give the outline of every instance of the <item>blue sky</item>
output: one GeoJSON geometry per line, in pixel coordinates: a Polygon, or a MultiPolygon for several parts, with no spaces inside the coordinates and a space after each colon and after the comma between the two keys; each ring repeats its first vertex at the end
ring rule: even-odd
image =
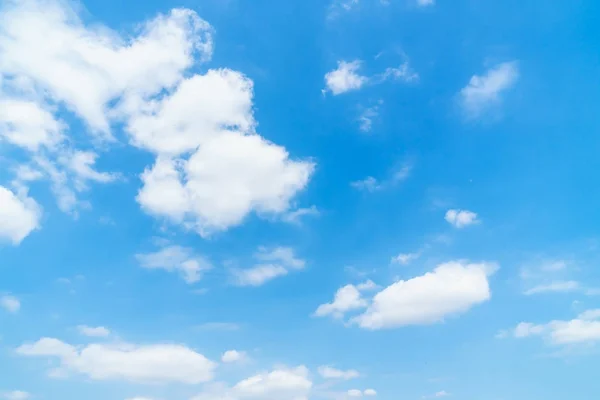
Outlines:
{"type": "Polygon", "coordinates": [[[595,399],[600,391],[596,370],[600,332],[600,261],[597,111],[600,101],[597,15],[600,5],[593,1],[353,0],[331,1],[200,0],[129,2],[106,1],[2,0],[0,10],[0,399],[180,400],[463,399],[468,400],[595,399]]]}

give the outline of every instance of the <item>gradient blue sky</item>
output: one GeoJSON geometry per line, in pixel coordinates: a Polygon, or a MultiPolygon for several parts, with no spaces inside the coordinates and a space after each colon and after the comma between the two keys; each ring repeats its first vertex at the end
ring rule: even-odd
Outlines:
{"type": "Polygon", "coordinates": [[[118,1],[2,0],[0,10],[0,398],[10,400],[313,400],[450,398],[460,400],[596,399],[600,390],[597,370],[600,336],[599,127],[600,86],[599,29],[600,3],[592,1],[358,0],[255,1],[245,0],[118,1]]]}

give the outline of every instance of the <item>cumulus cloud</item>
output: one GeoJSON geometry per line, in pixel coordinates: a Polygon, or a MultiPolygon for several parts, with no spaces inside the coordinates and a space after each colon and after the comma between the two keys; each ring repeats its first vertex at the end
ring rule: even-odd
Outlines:
{"type": "Polygon", "coordinates": [[[4,187],[0,185],[0,241],[8,241],[14,245],[20,244],[30,233],[39,228],[41,216],[41,209],[38,204],[24,193],[16,194],[4,187]]]}
{"type": "Polygon", "coordinates": [[[445,220],[449,223],[457,228],[463,228],[480,222],[477,214],[471,211],[455,209],[451,209],[446,212],[445,216],[445,220]]]}
{"type": "Polygon", "coordinates": [[[95,140],[113,140],[112,127],[116,124],[122,125],[131,144],[155,154],[156,162],[141,175],[143,186],[136,197],[140,205],[147,213],[195,231],[204,236],[238,225],[252,212],[262,215],[285,214],[289,209],[291,199],[306,186],[314,169],[312,160],[292,160],[286,149],[270,142],[255,132],[256,124],[253,115],[253,82],[241,73],[227,69],[210,69],[202,74],[190,74],[187,70],[212,56],[212,28],[192,10],[177,9],[141,24],[135,35],[123,35],[98,24],[86,25],[75,11],[60,1],[27,0],[7,3],[0,13],[0,75],[10,84],[1,97],[14,112],[0,113],[0,137],[33,152],[32,164],[49,178],[61,209],[71,212],[82,206],[76,197],[87,181],[108,182],[116,179],[116,175],[96,171],[92,167],[97,157],[96,152],[70,149],[65,139],[69,127],[55,115],[66,110],[82,120],[95,140]],[[17,134],[26,128],[28,136],[17,134]]]}
{"type": "Polygon", "coordinates": [[[82,335],[90,337],[106,337],[110,335],[110,330],[102,326],[95,327],[91,327],[86,325],[79,325],[77,328],[78,332],[82,335]]]}
{"type": "Polygon", "coordinates": [[[178,272],[188,284],[196,283],[202,278],[202,273],[212,268],[212,264],[204,258],[195,254],[193,250],[189,248],[173,245],[169,245],[153,253],[141,254],[137,254],[136,257],[141,266],[148,269],[162,269],[171,272],[178,272]]]}
{"type": "Polygon", "coordinates": [[[366,308],[368,305],[368,301],[363,297],[361,292],[357,286],[349,284],[337,290],[331,303],[321,304],[317,309],[314,314],[317,317],[324,317],[330,315],[337,319],[343,318],[346,313],[350,311],[366,308]]]}
{"type": "Polygon", "coordinates": [[[4,296],[0,296],[0,306],[5,310],[10,313],[14,313],[12,314],[18,313],[21,307],[21,304],[18,298],[15,297],[10,295],[2,295],[4,296]]]}
{"type": "Polygon", "coordinates": [[[490,107],[496,106],[502,101],[502,94],[512,87],[518,79],[519,74],[517,61],[502,63],[491,68],[483,75],[476,75],[472,76],[467,86],[462,89],[460,93],[460,98],[461,104],[466,114],[470,118],[477,118],[490,109],[490,107]]]}
{"type": "Polygon", "coordinates": [[[50,376],[58,376],[70,373],[76,373],[84,375],[93,380],[118,380],[142,383],[169,383],[174,382],[186,384],[196,384],[212,380],[216,364],[204,356],[185,346],[168,344],[140,345],[123,343],[110,345],[100,344],[92,344],[84,346],[75,346],[53,338],[42,338],[36,342],[22,345],[16,350],[19,355],[31,357],[37,357],[57,360],[59,365],[57,369],[50,371],[50,376]]]}
{"type": "Polygon", "coordinates": [[[592,309],[579,314],[576,319],[568,320],[556,320],[542,324],[538,324],[527,322],[521,322],[509,333],[516,338],[524,338],[536,336],[542,336],[549,343],[555,345],[564,345],[587,344],[600,342],[600,309],[592,309]]]}
{"type": "Polygon", "coordinates": [[[318,368],[318,372],[320,376],[326,379],[333,379],[348,380],[358,378],[361,374],[357,371],[352,369],[350,370],[342,370],[329,366],[322,366],[318,368]]]}
{"type": "Polygon", "coordinates": [[[407,280],[401,280],[383,289],[374,296],[365,312],[351,319],[352,322],[365,329],[373,330],[399,327],[409,325],[418,325],[431,324],[443,321],[447,317],[464,313],[473,307],[487,301],[492,297],[488,278],[498,269],[494,263],[470,263],[462,261],[454,261],[441,264],[434,270],[423,275],[407,280]]]}
{"type": "Polygon", "coordinates": [[[403,265],[407,265],[421,256],[421,252],[415,252],[413,253],[401,253],[396,256],[392,257],[391,262],[403,265]]]}
{"type": "Polygon", "coordinates": [[[232,387],[228,387],[221,385],[213,387],[213,389],[200,394],[192,398],[192,400],[260,400],[266,399],[289,400],[307,400],[313,384],[309,377],[309,370],[304,366],[299,366],[295,368],[280,367],[271,371],[263,372],[240,381],[232,387]]]}
{"type": "Polygon", "coordinates": [[[220,360],[224,363],[234,363],[238,362],[243,361],[248,358],[246,352],[234,350],[229,350],[225,352],[224,352],[220,360]]]}
{"type": "Polygon", "coordinates": [[[252,267],[244,269],[232,269],[234,284],[241,286],[260,286],[278,277],[287,275],[290,271],[304,269],[306,261],[297,258],[293,249],[288,247],[278,247],[271,249],[261,246],[253,257],[259,262],[252,267]]]}
{"type": "Polygon", "coordinates": [[[329,72],[325,76],[326,87],[333,95],[337,95],[359,89],[368,82],[368,78],[366,76],[360,75],[359,71],[361,66],[361,60],[355,60],[350,62],[343,61],[339,61],[337,69],[329,72]]]}

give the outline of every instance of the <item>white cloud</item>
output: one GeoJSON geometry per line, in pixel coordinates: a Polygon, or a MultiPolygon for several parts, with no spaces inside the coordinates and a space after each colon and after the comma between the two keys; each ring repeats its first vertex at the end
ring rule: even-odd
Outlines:
{"type": "Polygon", "coordinates": [[[315,217],[320,215],[320,212],[315,205],[307,208],[301,208],[288,212],[282,216],[282,221],[293,224],[301,224],[301,222],[304,217],[313,216],[315,217]]]}
{"type": "Polygon", "coordinates": [[[375,177],[369,176],[362,180],[357,181],[353,181],[350,185],[354,188],[358,190],[362,190],[370,192],[374,192],[383,188],[383,186],[375,177]]]}
{"type": "Polygon", "coordinates": [[[548,293],[564,293],[576,291],[580,289],[580,284],[576,281],[556,281],[549,283],[536,286],[529,289],[524,292],[525,295],[530,295],[548,293]]]}
{"type": "MultiPolygon", "coordinates": [[[[36,117],[21,118],[19,113],[11,113],[8,128],[2,130],[2,136],[14,139],[13,130],[26,125],[35,135],[19,145],[34,149],[60,141],[68,127],[50,115],[55,112],[48,104],[73,113],[82,120],[96,138],[110,139],[112,124],[123,124],[131,143],[156,155],[156,163],[142,175],[143,186],[136,197],[142,208],[150,214],[194,230],[204,236],[238,225],[252,212],[264,215],[287,213],[292,197],[306,186],[314,168],[314,162],[291,160],[287,151],[257,135],[252,108],[253,82],[238,72],[226,69],[210,70],[203,74],[188,74],[188,69],[212,56],[212,28],[192,10],[175,9],[140,25],[136,35],[127,37],[100,25],[86,26],[75,11],[60,1],[27,0],[6,5],[0,13],[0,75],[11,84],[10,100],[36,117]]],[[[67,151],[69,159],[62,163],[63,149],[48,156],[36,154],[35,163],[50,179],[61,209],[71,212],[80,205],[76,195],[86,181],[108,182],[115,179],[116,175],[98,172],[91,169],[97,155],[93,152],[67,151]]]]}
{"type": "Polygon", "coordinates": [[[330,366],[322,366],[318,368],[318,372],[323,378],[328,379],[334,379],[349,380],[357,378],[361,375],[358,371],[352,369],[350,370],[341,370],[334,368],[330,366]]]}
{"type": "Polygon", "coordinates": [[[0,393],[0,398],[7,400],[27,400],[31,398],[32,397],[30,393],[24,391],[20,391],[16,390],[16,391],[7,392],[3,393],[0,393]]]}
{"type": "Polygon", "coordinates": [[[175,382],[187,384],[196,384],[212,380],[216,364],[202,355],[187,347],[180,345],[165,344],[147,345],[137,345],[124,343],[111,345],[99,344],[93,344],[77,347],[53,338],[43,338],[34,343],[22,345],[17,349],[17,353],[24,356],[49,358],[58,360],[59,368],[50,372],[51,376],[63,375],[70,372],[82,374],[94,380],[121,380],[142,383],[168,383],[175,382]]]}
{"type": "Polygon", "coordinates": [[[333,302],[320,305],[315,312],[314,315],[318,317],[332,316],[337,319],[344,317],[345,313],[355,310],[365,308],[368,306],[367,300],[363,298],[360,290],[355,286],[350,284],[338,289],[335,295],[333,302]]]}
{"type": "Polygon", "coordinates": [[[359,123],[359,129],[363,132],[367,133],[371,131],[374,119],[379,116],[379,106],[375,104],[375,106],[367,108],[362,112],[358,119],[359,123]]]}
{"type": "Polygon", "coordinates": [[[416,252],[414,253],[401,253],[396,256],[392,257],[391,262],[393,263],[397,263],[403,265],[407,265],[421,256],[421,252],[416,252]]]}
{"type": "Polygon", "coordinates": [[[82,335],[90,337],[106,337],[110,335],[110,330],[102,326],[96,327],[92,327],[85,325],[79,325],[77,328],[78,332],[82,335]]]}
{"type": "Polygon", "coordinates": [[[389,79],[400,80],[408,83],[415,82],[419,80],[419,75],[413,71],[408,62],[408,60],[398,67],[390,67],[386,69],[384,73],[379,76],[379,81],[384,81],[389,79]]]}
{"type": "Polygon", "coordinates": [[[225,352],[224,352],[221,358],[221,361],[225,363],[234,363],[238,362],[243,361],[248,358],[246,352],[234,350],[229,350],[225,352]]]}
{"type": "Polygon", "coordinates": [[[39,228],[41,216],[41,209],[34,200],[28,197],[25,193],[17,195],[5,187],[0,186],[0,241],[7,240],[16,246],[33,231],[39,228]]]}
{"type": "Polygon", "coordinates": [[[260,247],[254,257],[259,263],[250,268],[244,269],[233,269],[232,272],[235,284],[242,286],[259,286],[278,277],[287,275],[290,271],[303,269],[305,265],[305,261],[296,257],[293,249],[288,247],[277,247],[273,249],[268,249],[264,247],[260,247]]]}
{"type": "Polygon", "coordinates": [[[338,95],[346,92],[360,89],[364,85],[368,82],[368,78],[359,74],[359,70],[361,66],[361,60],[355,60],[350,62],[343,61],[339,61],[337,69],[329,72],[325,76],[326,88],[334,95],[338,95]]]}
{"type": "Polygon", "coordinates": [[[350,397],[354,398],[358,397],[362,397],[363,393],[361,390],[357,389],[351,389],[347,391],[347,395],[350,397]]]}
{"type": "Polygon", "coordinates": [[[471,118],[476,118],[480,116],[491,107],[501,102],[501,95],[515,84],[519,75],[517,62],[506,62],[490,68],[483,76],[474,75],[470,80],[469,84],[460,91],[461,102],[467,116],[471,118]]]}
{"type": "Polygon", "coordinates": [[[550,343],[554,345],[570,345],[592,343],[600,342],[600,310],[596,309],[583,312],[576,318],[568,321],[556,320],[543,324],[536,324],[527,322],[523,322],[517,325],[511,333],[516,338],[525,338],[535,336],[542,336],[550,343]]]}
{"type": "Polygon", "coordinates": [[[145,254],[137,254],[136,257],[143,268],[152,269],[163,269],[170,272],[178,272],[187,283],[191,284],[199,281],[202,277],[202,273],[212,268],[211,263],[202,257],[195,254],[192,249],[175,245],[171,245],[163,248],[156,252],[145,254]]]}
{"type": "Polygon", "coordinates": [[[6,310],[8,312],[13,314],[19,312],[20,308],[21,308],[21,304],[18,298],[15,297],[10,295],[4,295],[0,297],[0,306],[6,310]]]}
{"type": "Polygon", "coordinates": [[[455,209],[451,209],[446,212],[445,216],[445,220],[449,223],[457,228],[463,228],[480,222],[477,214],[471,211],[455,209]]]}
{"type": "Polygon", "coordinates": [[[363,328],[372,330],[410,325],[419,325],[436,323],[442,321],[449,316],[464,313],[474,306],[487,301],[491,298],[491,294],[488,277],[496,271],[496,264],[486,263],[469,263],[461,261],[455,261],[441,264],[432,272],[404,281],[399,281],[385,288],[374,296],[367,310],[361,315],[354,317],[351,321],[363,328]]]}
{"type": "Polygon", "coordinates": [[[262,400],[266,399],[289,400],[307,400],[313,384],[309,378],[309,372],[307,368],[303,366],[294,368],[290,368],[280,367],[272,371],[260,373],[240,381],[231,388],[220,385],[215,386],[212,390],[198,395],[192,398],[192,400],[262,400]]]}
{"type": "Polygon", "coordinates": [[[377,394],[377,392],[373,389],[367,389],[362,393],[366,396],[376,396],[377,394]]]}

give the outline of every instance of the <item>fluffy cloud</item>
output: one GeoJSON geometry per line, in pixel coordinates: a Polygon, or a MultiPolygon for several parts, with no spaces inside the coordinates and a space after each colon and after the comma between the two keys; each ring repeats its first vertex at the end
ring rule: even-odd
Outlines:
{"type": "Polygon", "coordinates": [[[358,389],[351,389],[347,391],[347,396],[351,398],[356,398],[365,396],[370,397],[376,396],[377,392],[373,389],[367,389],[363,391],[362,391],[358,389]]]}
{"type": "Polygon", "coordinates": [[[224,352],[220,360],[224,363],[233,363],[242,361],[246,359],[247,358],[247,354],[246,353],[242,351],[233,350],[229,350],[225,352],[224,352]]]}
{"type": "Polygon", "coordinates": [[[273,249],[268,249],[264,247],[260,247],[258,251],[253,257],[259,262],[251,268],[243,269],[232,269],[234,283],[240,286],[259,286],[278,277],[286,275],[293,270],[299,270],[303,269],[305,265],[305,261],[296,257],[293,249],[288,247],[277,247],[273,249]]]}
{"type": "Polygon", "coordinates": [[[0,114],[0,137],[33,151],[33,165],[50,178],[61,209],[72,212],[79,204],[76,194],[87,181],[106,182],[115,180],[116,175],[97,172],[91,168],[96,158],[95,152],[64,149],[67,126],[53,115],[64,108],[84,122],[94,137],[112,141],[111,125],[122,124],[131,144],[157,155],[155,163],[142,174],[142,186],[136,199],[146,212],[196,231],[205,236],[240,224],[248,214],[255,212],[260,215],[285,214],[293,197],[306,186],[314,168],[314,162],[292,160],[285,149],[266,140],[255,132],[256,122],[253,116],[253,82],[241,73],[227,69],[209,70],[203,74],[188,74],[188,69],[212,56],[212,28],[192,10],[176,9],[140,25],[136,36],[127,37],[102,26],[88,26],[62,1],[27,0],[7,3],[0,13],[0,74],[6,87],[0,100],[6,102],[5,112],[0,114]]]}
{"type": "Polygon", "coordinates": [[[165,247],[154,253],[142,254],[137,254],[136,257],[143,268],[152,269],[163,269],[170,272],[178,272],[188,284],[197,282],[201,279],[202,273],[212,268],[211,264],[207,260],[200,256],[195,255],[192,249],[173,245],[165,247]]]}
{"type": "Polygon", "coordinates": [[[334,368],[330,366],[322,366],[318,368],[318,372],[323,378],[328,379],[337,379],[348,380],[356,378],[360,376],[359,372],[355,370],[341,370],[334,368]]]}
{"type": "Polygon", "coordinates": [[[451,209],[446,212],[445,216],[445,220],[449,223],[457,228],[462,228],[471,225],[479,223],[477,214],[471,211],[455,209],[451,209]]]}
{"type": "Polygon", "coordinates": [[[110,335],[110,330],[102,326],[96,327],[92,327],[85,325],[79,325],[77,328],[78,332],[82,335],[90,337],[106,337],[110,335]]]}
{"type": "Polygon", "coordinates": [[[19,300],[15,297],[10,295],[5,295],[0,297],[0,306],[8,312],[13,314],[18,312],[21,308],[21,304],[19,300]]]}
{"type": "Polygon", "coordinates": [[[339,60],[337,69],[329,72],[325,75],[325,81],[327,89],[334,95],[338,95],[350,91],[359,89],[368,82],[368,78],[359,74],[359,70],[361,65],[361,61],[357,60],[349,62],[339,60]]]}
{"type": "Polygon", "coordinates": [[[401,280],[383,289],[374,296],[368,308],[364,313],[353,318],[352,321],[363,328],[372,330],[410,325],[430,324],[443,321],[446,317],[466,312],[474,306],[489,300],[491,296],[488,278],[497,268],[494,264],[486,263],[477,264],[455,261],[439,265],[435,270],[424,275],[407,280],[401,280]]]}
{"type": "Polygon", "coordinates": [[[82,374],[94,380],[121,380],[141,383],[174,382],[189,384],[196,384],[209,381],[213,378],[213,374],[216,364],[202,355],[187,347],[180,345],[160,344],[143,346],[123,343],[114,345],[92,344],[81,347],[77,347],[53,338],[43,338],[36,342],[22,345],[17,349],[17,353],[23,356],[52,358],[57,360],[60,366],[56,369],[50,372],[51,376],[63,375],[70,372],[82,374]]]}
{"type": "Polygon", "coordinates": [[[480,76],[474,75],[470,80],[467,86],[462,89],[460,93],[461,104],[467,116],[471,118],[475,118],[480,116],[491,107],[501,102],[501,95],[515,84],[518,78],[518,66],[516,62],[505,62],[489,69],[485,74],[480,76]]]}
{"type": "Polygon", "coordinates": [[[526,322],[519,323],[510,333],[516,338],[525,338],[535,336],[542,336],[550,343],[556,345],[568,345],[600,342],[600,308],[583,312],[576,318],[568,321],[556,320],[543,324],[537,324],[526,322]]]}
{"type": "Polygon", "coordinates": [[[362,293],[357,286],[350,284],[337,290],[337,291],[332,302],[330,303],[321,304],[313,314],[318,317],[332,316],[338,319],[343,318],[347,312],[359,309],[366,308],[368,305],[368,301],[362,297],[362,293]]]}
{"type": "Polygon", "coordinates": [[[242,380],[230,388],[218,386],[211,390],[194,397],[192,400],[261,400],[266,399],[289,400],[307,400],[313,384],[309,378],[309,372],[307,368],[303,366],[294,368],[289,368],[281,367],[272,371],[261,373],[242,380]]]}
{"type": "Polygon", "coordinates": [[[16,246],[18,244],[33,231],[39,227],[41,215],[41,209],[34,200],[26,196],[25,194],[17,195],[7,188],[0,186],[0,241],[7,240],[16,246]]]}

